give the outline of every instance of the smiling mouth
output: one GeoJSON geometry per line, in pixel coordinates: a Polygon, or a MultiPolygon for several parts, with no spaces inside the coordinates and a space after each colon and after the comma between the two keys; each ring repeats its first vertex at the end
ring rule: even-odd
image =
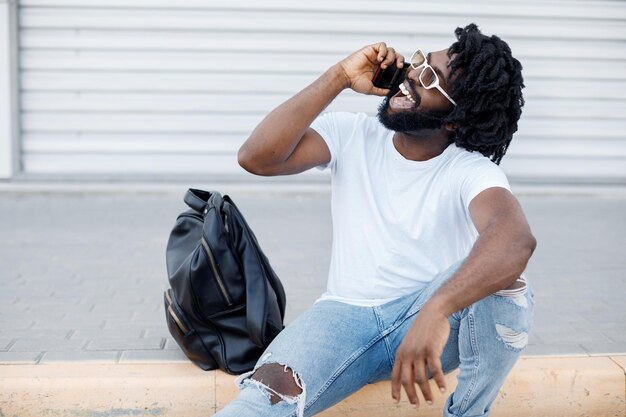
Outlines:
{"type": "Polygon", "coordinates": [[[410,91],[403,82],[399,86],[400,92],[405,96],[414,104],[416,104],[416,100],[415,99],[412,95],[410,91]]]}
{"type": "Polygon", "coordinates": [[[409,89],[404,83],[403,83],[398,86],[399,90],[389,101],[389,105],[392,110],[408,110],[418,106],[420,100],[415,98],[409,89]]]}

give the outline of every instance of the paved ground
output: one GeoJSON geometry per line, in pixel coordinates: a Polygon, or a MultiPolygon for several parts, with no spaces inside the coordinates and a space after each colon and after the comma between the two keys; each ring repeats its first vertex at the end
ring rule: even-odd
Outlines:
{"type": "MultiPolygon", "coordinates": [[[[108,192],[28,192],[5,190],[0,192],[0,362],[43,363],[64,360],[98,360],[120,362],[141,359],[182,359],[182,355],[169,336],[164,319],[162,292],[167,286],[164,255],[167,237],[178,213],[184,209],[182,197],[186,187],[182,186],[174,192],[170,191],[108,192]]],[[[517,194],[540,244],[527,270],[527,276],[534,282],[537,303],[534,332],[526,354],[601,354],[626,352],[626,255],[626,193],[595,195],[537,195],[528,190],[517,194]]],[[[287,323],[312,303],[323,290],[328,265],[331,234],[329,196],[327,191],[286,191],[270,186],[262,193],[243,188],[223,186],[220,190],[231,195],[245,214],[286,288],[288,299],[287,323]]]]}

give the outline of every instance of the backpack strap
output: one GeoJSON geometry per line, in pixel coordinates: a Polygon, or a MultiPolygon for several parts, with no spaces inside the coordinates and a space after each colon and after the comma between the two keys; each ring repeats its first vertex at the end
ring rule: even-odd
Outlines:
{"type": "Polygon", "coordinates": [[[284,299],[277,299],[277,293],[285,297],[281,286],[280,292],[275,290],[264,266],[267,260],[259,250],[257,241],[242,215],[229,197],[225,195],[224,200],[228,203],[224,205],[224,209],[236,223],[237,227],[235,233],[237,250],[240,257],[243,275],[246,280],[246,320],[250,338],[257,346],[266,346],[282,328],[282,323],[272,323],[269,318],[282,319],[284,315],[284,299]]]}

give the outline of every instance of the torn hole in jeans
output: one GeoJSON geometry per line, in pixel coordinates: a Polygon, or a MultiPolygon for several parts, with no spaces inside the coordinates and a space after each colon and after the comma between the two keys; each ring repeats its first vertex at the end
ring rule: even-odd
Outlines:
{"type": "Polygon", "coordinates": [[[503,342],[510,347],[520,350],[524,348],[528,344],[528,340],[529,336],[527,332],[521,331],[522,332],[517,332],[512,329],[506,326],[496,323],[495,326],[498,334],[503,342]]]}
{"type": "Polygon", "coordinates": [[[507,298],[517,305],[521,307],[528,308],[528,301],[525,295],[527,291],[527,285],[526,280],[522,277],[520,277],[510,286],[505,289],[499,291],[495,293],[495,295],[507,298]]]}
{"type": "MultiPolygon", "coordinates": [[[[256,387],[263,396],[273,405],[277,404],[282,401],[288,404],[296,404],[297,408],[297,417],[304,417],[304,408],[306,400],[306,386],[301,377],[292,368],[285,364],[277,363],[259,363],[257,365],[254,370],[239,376],[235,382],[241,389],[247,385],[256,387]],[[285,394],[279,391],[289,391],[289,388],[285,388],[283,382],[275,380],[274,377],[281,378],[284,376],[280,374],[276,374],[276,368],[282,368],[282,373],[287,373],[291,372],[291,377],[297,388],[300,392],[296,395],[285,394]],[[258,370],[262,370],[259,379],[252,378],[258,370]],[[270,372],[264,374],[263,367],[270,372]],[[278,384],[282,388],[276,389],[271,386],[277,387],[278,384]],[[276,397],[278,400],[274,401],[276,397]]],[[[272,354],[265,354],[262,359],[266,360],[272,354]]]]}

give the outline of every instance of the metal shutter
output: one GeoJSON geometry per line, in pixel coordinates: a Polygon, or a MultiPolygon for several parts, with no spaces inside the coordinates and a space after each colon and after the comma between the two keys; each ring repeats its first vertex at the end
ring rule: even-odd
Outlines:
{"type": "MultiPolygon", "coordinates": [[[[435,2],[322,0],[315,2],[225,0],[221,1],[107,0],[23,0],[19,2],[20,89],[22,166],[24,174],[75,177],[90,175],[136,177],[146,176],[247,177],[236,161],[236,150],[266,113],[312,81],[329,66],[363,45],[383,40],[408,55],[417,45],[429,50],[446,48],[454,40],[453,29],[475,21],[486,34],[497,34],[507,41],[524,66],[526,107],[518,131],[502,166],[513,182],[626,182],[626,3],[606,1],[439,1],[435,2]]],[[[344,92],[329,109],[375,113],[380,99],[344,92]]],[[[314,170],[301,178],[321,176],[314,170]]]]}

